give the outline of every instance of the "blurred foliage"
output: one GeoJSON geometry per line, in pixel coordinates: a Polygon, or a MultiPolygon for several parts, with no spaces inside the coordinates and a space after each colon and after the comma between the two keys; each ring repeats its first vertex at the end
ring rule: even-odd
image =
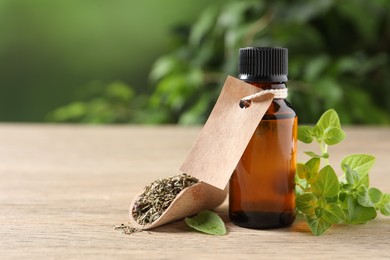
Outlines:
{"type": "Polygon", "coordinates": [[[110,123],[123,123],[132,120],[134,113],[130,105],[133,104],[134,95],[134,91],[122,82],[115,82],[106,86],[98,82],[94,82],[84,87],[83,87],[78,95],[80,99],[65,106],[57,109],[50,113],[47,117],[48,121],[65,122],[110,123]]]}
{"type": "MultiPolygon", "coordinates": [[[[139,1],[117,0],[113,1],[101,0],[86,1],[20,0],[0,0],[0,121],[30,121],[41,122],[47,113],[55,108],[73,101],[75,90],[95,80],[108,83],[119,80],[133,87],[136,92],[144,91],[148,83],[148,76],[151,64],[161,55],[170,51],[176,46],[171,37],[172,24],[192,24],[204,8],[210,4],[208,0],[187,1],[175,0],[157,0],[139,1]]],[[[217,3],[225,0],[213,0],[217,3]]]]}
{"type": "Polygon", "coordinates": [[[104,97],[96,97],[88,102],[72,104],[56,111],[51,118],[56,121],[105,122],[172,123],[189,124],[203,123],[213,107],[226,76],[237,74],[237,64],[238,48],[248,46],[281,46],[289,48],[289,99],[298,112],[300,122],[311,123],[330,107],[337,110],[343,123],[366,124],[388,124],[390,120],[390,25],[390,0],[347,0],[343,1],[331,0],[300,0],[296,1],[282,0],[247,1],[230,1],[220,5],[211,6],[202,13],[197,22],[189,28],[181,28],[175,35],[177,46],[175,51],[159,58],[154,64],[150,73],[151,90],[139,99],[143,102],[134,102],[138,99],[130,89],[122,94],[128,98],[109,99],[110,86],[102,93],[104,97]],[[101,107],[110,110],[110,116],[102,116],[99,111],[106,111],[101,107]],[[127,108],[128,112],[120,112],[127,108]]]}

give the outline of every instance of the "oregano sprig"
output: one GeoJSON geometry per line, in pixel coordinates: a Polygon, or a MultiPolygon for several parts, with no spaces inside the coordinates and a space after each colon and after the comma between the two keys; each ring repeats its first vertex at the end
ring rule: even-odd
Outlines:
{"type": "Polygon", "coordinates": [[[339,117],[335,110],[331,109],[323,114],[315,126],[300,126],[298,129],[298,139],[305,143],[311,143],[314,139],[320,146],[321,155],[314,152],[304,152],[312,158],[305,163],[298,163],[296,173],[296,206],[298,211],[304,215],[311,230],[314,235],[320,235],[332,227],[333,224],[341,223],[348,224],[361,224],[376,218],[378,209],[383,215],[390,216],[390,194],[381,192],[378,188],[369,187],[369,172],[375,161],[375,157],[365,154],[355,154],[347,156],[341,161],[341,169],[344,174],[338,178],[335,171],[328,161],[329,155],[328,150],[328,146],[337,144],[345,139],[345,133],[341,128],[339,117]],[[321,168],[321,161],[326,165],[321,168]]]}

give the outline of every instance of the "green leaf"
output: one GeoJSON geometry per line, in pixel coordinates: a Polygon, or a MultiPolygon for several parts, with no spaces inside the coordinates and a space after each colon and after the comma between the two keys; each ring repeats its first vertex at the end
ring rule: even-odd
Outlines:
{"type": "Polygon", "coordinates": [[[331,228],[332,224],[324,219],[323,217],[319,218],[309,218],[311,217],[307,218],[307,222],[309,226],[309,227],[314,235],[318,236],[322,234],[326,231],[331,228]]]}
{"type": "Polygon", "coordinates": [[[328,222],[335,224],[335,223],[339,223],[343,220],[345,219],[345,215],[343,211],[339,205],[335,203],[330,203],[325,206],[323,214],[323,218],[328,222]]]}
{"type": "Polygon", "coordinates": [[[382,204],[383,200],[382,197],[384,196],[380,190],[376,188],[373,187],[369,189],[368,188],[364,186],[360,186],[357,191],[357,202],[361,205],[367,207],[371,207],[380,208],[382,204]]]}
{"type": "Polygon", "coordinates": [[[312,127],[308,126],[299,126],[298,129],[298,140],[304,143],[311,143],[313,139],[312,132],[312,127]]]}
{"type": "Polygon", "coordinates": [[[388,193],[384,194],[383,193],[382,200],[381,198],[379,209],[382,214],[386,216],[390,216],[390,194],[386,194],[388,193]]]}
{"type": "Polygon", "coordinates": [[[360,177],[358,173],[352,169],[347,165],[344,165],[344,166],[346,170],[346,179],[349,184],[354,185],[358,184],[360,180],[360,177]]]}
{"type": "Polygon", "coordinates": [[[217,20],[218,12],[219,10],[213,6],[211,6],[203,12],[197,22],[193,25],[191,29],[191,33],[189,37],[189,41],[191,45],[196,46],[200,44],[203,39],[207,37],[207,33],[212,30],[213,26],[215,26],[216,18],[217,20]]]}
{"type": "Polygon", "coordinates": [[[299,177],[299,178],[304,179],[306,179],[307,174],[309,170],[309,166],[308,168],[305,164],[299,163],[297,163],[296,166],[296,172],[299,177]]]}
{"type": "Polygon", "coordinates": [[[316,125],[318,128],[321,134],[321,136],[323,136],[325,131],[328,127],[332,127],[341,128],[340,126],[340,122],[339,117],[337,113],[334,109],[329,109],[322,115],[316,125]]]}
{"type": "Polygon", "coordinates": [[[321,158],[321,155],[319,155],[313,152],[309,151],[305,151],[304,153],[309,156],[313,158],[321,158]]]}
{"type": "Polygon", "coordinates": [[[383,195],[381,191],[378,189],[373,187],[368,190],[368,194],[372,203],[375,204],[381,201],[383,195]]]}
{"type": "Polygon", "coordinates": [[[348,193],[342,193],[342,199],[344,200],[340,200],[338,203],[338,204],[343,210],[346,216],[345,221],[343,222],[347,223],[348,216],[347,218],[348,212],[348,198],[350,194],[348,193]]]}
{"type": "Polygon", "coordinates": [[[351,195],[349,195],[347,199],[347,202],[348,206],[346,223],[351,224],[361,224],[365,223],[370,220],[374,219],[377,215],[376,211],[374,207],[365,207],[359,204],[355,198],[351,195]]]}
{"type": "Polygon", "coordinates": [[[315,179],[317,177],[320,166],[320,159],[318,158],[313,158],[309,160],[305,165],[307,169],[306,178],[309,183],[312,183],[315,179]]]}
{"type": "Polygon", "coordinates": [[[323,141],[328,145],[334,145],[338,143],[339,143],[345,139],[345,132],[340,128],[332,126],[330,126],[325,129],[323,137],[323,141]]]}
{"type": "Polygon", "coordinates": [[[152,82],[156,82],[171,73],[178,67],[180,66],[180,63],[178,59],[173,55],[165,55],[156,60],[151,70],[149,77],[152,82]]]}
{"type": "MultiPolygon", "coordinates": [[[[330,57],[327,55],[319,55],[309,61],[306,67],[304,78],[310,82],[312,82],[319,78],[322,73],[326,68],[329,64],[331,61],[330,57]]],[[[303,6],[306,6],[307,2],[306,4],[303,6]]]]}
{"type": "Polygon", "coordinates": [[[215,235],[222,235],[226,234],[226,228],[224,223],[220,217],[215,213],[211,211],[205,210],[191,218],[187,217],[185,220],[186,224],[196,230],[205,233],[215,235]]]}
{"type": "Polygon", "coordinates": [[[320,159],[318,158],[314,158],[310,159],[308,162],[307,161],[305,165],[309,168],[311,172],[315,172],[318,173],[320,166],[320,159]]]}
{"type": "Polygon", "coordinates": [[[324,209],[321,207],[317,207],[315,210],[315,216],[318,218],[322,217],[324,212],[324,209]]]}
{"type": "Polygon", "coordinates": [[[345,191],[353,191],[355,188],[356,187],[350,184],[346,183],[347,184],[342,184],[341,186],[344,192],[345,191]]]}
{"type": "Polygon", "coordinates": [[[390,216],[390,202],[386,204],[382,204],[384,205],[381,207],[380,206],[380,211],[383,215],[388,216],[390,216]]]}
{"type": "Polygon", "coordinates": [[[368,187],[369,183],[368,174],[370,169],[371,169],[375,162],[375,157],[365,154],[357,154],[353,155],[350,155],[344,158],[341,163],[341,166],[344,172],[348,171],[345,165],[348,165],[350,168],[358,173],[361,180],[361,183],[368,187]]]}
{"type": "Polygon", "coordinates": [[[321,155],[319,155],[313,152],[309,151],[305,151],[304,153],[313,158],[322,158],[326,159],[329,158],[329,154],[327,153],[325,153],[321,155]]]}
{"type": "Polygon", "coordinates": [[[315,214],[315,210],[318,206],[318,202],[317,198],[314,194],[310,193],[304,193],[302,194],[297,196],[296,199],[296,206],[298,210],[307,215],[313,215],[315,214]]]}
{"type": "Polygon", "coordinates": [[[305,191],[305,187],[306,189],[307,183],[305,179],[303,179],[299,178],[299,177],[296,173],[295,178],[295,192],[297,196],[304,193],[305,191]]]}
{"type": "Polygon", "coordinates": [[[375,205],[372,202],[370,197],[368,191],[367,187],[363,186],[361,186],[358,191],[357,194],[357,202],[361,205],[365,207],[372,207],[375,205]]]}
{"type": "Polygon", "coordinates": [[[315,125],[312,129],[312,136],[316,138],[317,138],[317,141],[322,138],[323,134],[323,132],[320,127],[317,126],[319,125],[315,125]]]}
{"type": "Polygon", "coordinates": [[[312,187],[314,194],[321,196],[328,197],[333,197],[338,195],[339,189],[339,184],[337,176],[333,169],[330,165],[327,165],[320,171],[315,181],[313,182],[312,187]]]}

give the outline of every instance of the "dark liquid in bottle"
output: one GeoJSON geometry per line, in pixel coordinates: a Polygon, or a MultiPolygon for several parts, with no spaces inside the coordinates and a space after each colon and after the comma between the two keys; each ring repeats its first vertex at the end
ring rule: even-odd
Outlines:
{"type": "Polygon", "coordinates": [[[234,224],[245,227],[259,229],[275,228],[288,226],[292,224],[295,219],[295,192],[294,188],[295,184],[294,179],[295,174],[297,123],[297,119],[294,112],[289,107],[284,104],[284,99],[273,103],[273,104],[257,128],[234,172],[230,181],[229,211],[230,219],[234,224]],[[282,107],[286,108],[285,113],[280,114],[276,113],[272,113],[273,108],[280,108],[277,103],[281,103],[282,107]]]}

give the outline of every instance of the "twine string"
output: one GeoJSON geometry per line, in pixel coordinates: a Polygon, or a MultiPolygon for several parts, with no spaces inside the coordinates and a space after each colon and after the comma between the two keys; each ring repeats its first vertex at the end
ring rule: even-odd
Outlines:
{"type": "Polygon", "coordinates": [[[239,104],[241,108],[248,108],[253,100],[266,94],[270,93],[274,94],[274,99],[282,99],[287,98],[288,94],[288,89],[286,88],[282,88],[284,89],[271,89],[263,90],[251,95],[246,96],[240,100],[240,104],[239,104]]]}

